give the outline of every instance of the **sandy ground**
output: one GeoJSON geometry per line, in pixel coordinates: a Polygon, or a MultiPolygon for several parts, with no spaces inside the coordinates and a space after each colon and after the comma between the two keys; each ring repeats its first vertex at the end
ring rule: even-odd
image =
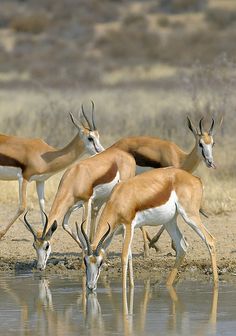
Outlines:
{"type": "MultiPolygon", "coordinates": [[[[220,281],[236,282],[236,213],[230,213],[230,215],[218,216],[211,215],[208,219],[203,218],[203,222],[211,233],[215,236],[217,244],[217,257],[220,281]]],[[[36,255],[32,245],[33,239],[31,233],[28,232],[22,222],[18,220],[8,232],[6,236],[0,241],[0,271],[9,272],[28,272],[34,270],[36,255]]],[[[170,239],[166,231],[162,236],[158,245],[160,249],[158,253],[153,249],[150,250],[150,257],[146,259],[143,258],[143,247],[141,231],[136,229],[134,237],[132,248],[134,260],[134,270],[135,278],[146,278],[150,277],[154,280],[159,281],[164,281],[175,260],[175,255],[170,246],[170,239]]],[[[204,281],[212,281],[212,275],[210,258],[206,246],[190,228],[180,220],[179,225],[187,239],[189,246],[187,254],[179,273],[179,281],[188,279],[204,281]]],[[[66,232],[65,233],[60,225],[52,240],[52,253],[45,272],[52,273],[83,272],[81,269],[81,252],[79,247],[66,232]]],[[[117,236],[113,241],[109,249],[109,255],[103,270],[102,275],[109,278],[121,276],[120,251],[121,253],[121,236],[117,236]]],[[[3,227],[5,222],[14,214],[10,205],[4,205],[1,210],[0,219],[1,227],[3,227]]],[[[38,221],[39,211],[33,211],[29,213],[30,222],[39,227],[38,221]]],[[[148,232],[152,235],[156,233],[159,227],[157,228],[148,228],[148,232]]],[[[71,219],[71,224],[78,218],[78,214],[71,219]]]]}

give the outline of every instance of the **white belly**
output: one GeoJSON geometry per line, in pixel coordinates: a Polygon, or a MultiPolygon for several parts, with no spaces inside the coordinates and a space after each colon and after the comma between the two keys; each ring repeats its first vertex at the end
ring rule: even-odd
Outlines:
{"type": "Polygon", "coordinates": [[[45,181],[53,175],[53,173],[49,173],[47,174],[35,175],[31,176],[30,181],[29,179],[30,183],[32,181],[45,181]]]}
{"type": "Polygon", "coordinates": [[[172,192],[168,201],[164,204],[160,206],[153,208],[147,209],[143,211],[137,212],[135,217],[132,222],[132,225],[136,228],[140,227],[144,225],[152,226],[163,225],[167,223],[173,219],[176,213],[176,210],[177,196],[174,190],[172,192]]]}
{"type": "Polygon", "coordinates": [[[6,166],[0,166],[0,180],[9,180],[7,181],[14,180],[18,180],[18,178],[22,176],[22,170],[21,168],[6,166]]]}
{"type": "Polygon", "coordinates": [[[154,168],[148,167],[144,167],[136,165],[136,175],[138,175],[145,172],[150,170],[154,168]]]}
{"type": "Polygon", "coordinates": [[[94,188],[92,197],[91,197],[93,201],[96,201],[96,199],[102,200],[105,202],[109,197],[114,187],[119,181],[120,179],[120,175],[118,171],[115,177],[111,182],[99,185],[94,188]]]}

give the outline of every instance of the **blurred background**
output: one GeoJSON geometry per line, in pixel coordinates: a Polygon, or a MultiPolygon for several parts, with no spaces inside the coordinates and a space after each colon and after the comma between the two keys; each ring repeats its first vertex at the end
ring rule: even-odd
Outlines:
{"type": "MultiPolygon", "coordinates": [[[[79,113],[82,102],[89,114],[91,98],[95,104],[97,125],[104,146],[108,146],[121,137],[129,135],[152,135],[172,140],[185,150],[190,151],[194,143],[193,136],[187,127],[186,116],[190,116],[196,125],[204,115],[204,126],[208,130],[213,116],[216,121],[216,129],[214,155],[218,168],[215,172],[202,165],[197,172],[204,182],[206,191],[205,206],[209,211],[218,214],[236,210],[235,156],[236,102],[235,94],[236,82],[236,69],[235,65],[236,49],[236,0],[146,0],[140,1],[122,0],[0,0],[0,108],[1,132],[16,135],[42,138],[53,146],[64,146],[76,132],[68,116],[68,112],[79,113]],[[218,128],[222,115],[224,118],[222,126],[218,128]]],[[[58,184],[54,177],[48,185],[47,197],[51,201],[58,184]]],[[[13,191],[3,193],[0,197],[1,202],[17,195],[13,191]]],[[[1,184],[9,186],[8,181],[1,184]]],[[[17,190],[15,183],[12,190],[17,190]]]]}

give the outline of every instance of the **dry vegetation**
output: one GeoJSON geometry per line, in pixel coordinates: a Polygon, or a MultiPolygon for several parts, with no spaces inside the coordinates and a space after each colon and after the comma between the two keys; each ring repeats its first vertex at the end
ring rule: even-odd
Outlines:
{"type": "MultiPolygon", "coordinates": [[[[209,212],[226,213],[236,209],[235,160],[235,130],[236,126],[235,113],[235,45],[236,5],[234,0],[220,1],[212,0],[130,1],[66,0],[54,1],[18,0],[2,1],[1,2],[0,23],[0,106],[1,132],[27,136],[41,137],[54,146],[64,146],[75,133],[68,117],[68,111],[78,112],[83,101],[89,110],[89,100],[93,99],[96,106],[96,118],[102,141],[106,147],[122,136],[145,134],[171,139],[188,151],[193,144],[193,139],[186,126],[187,113],[196,121],[204,115],[206,128],[213,114],[219,124],[221,115],[225,115],[222,128],[218,130],[216,136],[215,159],[219,169],[212,171],[202,165],[197,172],[203,179],[205,186],[205,197],[204,206],[209,212]]],[[[1,182],[1,203],[16,201],[17,183],[1,182]]],[[[50,205],[58,183],[60,174],[47,182],[47,198],[50,205]]],[[[29,197],[34,208],[36,199],[32,185],[29,197]]]]}

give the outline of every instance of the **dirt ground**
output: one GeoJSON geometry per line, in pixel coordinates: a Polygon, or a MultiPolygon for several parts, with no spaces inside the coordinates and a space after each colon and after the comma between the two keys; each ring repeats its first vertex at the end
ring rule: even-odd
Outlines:
{"type": "MultiPolygon", "coordinates": [[[[220,281],[236,282],[236,213],[229,213],[231,214],[218,216],[213,215],[208,218],[203,218],[204,223],[208,229],[216,238],[217,256],[220,281]]],[[[32,246],[33,238],[30,232],[28,232],[22,222],[18,220],[8,232],[6,236],[0,241],[0,271],[9,272],[29,272],[34,271],[36,256],[35,252],[32,246]]],[[[149,258],[143,259],[143,247],[141,231],[136,229],[132,247],[134,262],[134,274],[136,279],[152,278],[152,280],[159,282],[164,282],[169,271],[173,265],[175,258],[174,252],[170,246],[170,238],[166,232],[163,233],[158,245],[160,249],[158,253],[153,249],[151,249],[149,258]]],[[[190,228],[180,220],[179,225],[184,234],[187,239],[189,246],[185,260],[179,272],[179,282],[188,279],[202,281],[212,281],[212,274],[210,258],[206,246],[190,228]]],[[[81,268],[81,252],[79,247],[66,232],[65,233],[60,225],[52,240],[52,253],[48,262],[46,273],[51,273],[66,274],[69,272],[84,272],[81,268]]],[[[109,250],[109,255],[101,275],[108,278],[121,277],[121,265],[120,261],[121,243],[121,235],[114,238],[109,250]]],[[[0,216],[1,226],[2,228],[7,219],[14,215],[10,206],[3,205],[0,216]]],[[[37,221],[38,212],[32,210],[29,215],[30,221],[33,225],[38,226],[37,221]]],[[[152,235],[156,233],[159,227],[155,228],[148,228],[148,232],[152,235]]],[[[71,224],[78,218],[78,214],[71,219],[71,224]]]]}

